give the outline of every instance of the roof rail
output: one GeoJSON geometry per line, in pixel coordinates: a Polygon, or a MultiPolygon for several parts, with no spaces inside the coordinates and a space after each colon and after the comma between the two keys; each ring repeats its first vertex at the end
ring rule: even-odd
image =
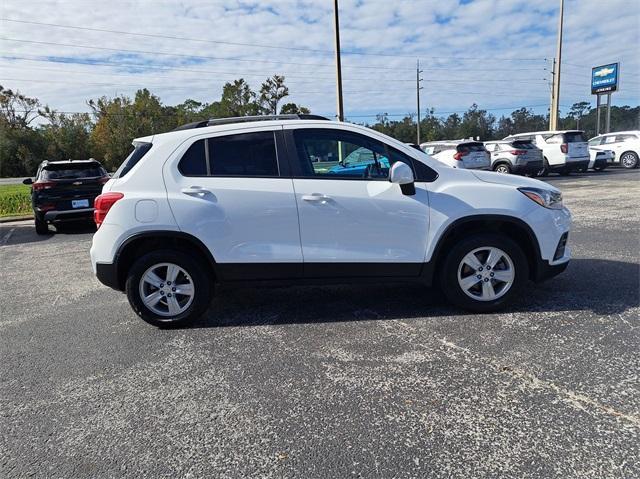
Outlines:
{"type": "Polygon", "coordinates": [[[196,128],[200,128],[210,126],[238,123],[262,121],[287,120],[322,120],[329,121],[329,119],[320,115],[306,114],[283,114],[279,115],[263,115],[221,118],[214,118],[186,124],[178,127],[173,130],[174,131],[186,130],[196,128]]]}

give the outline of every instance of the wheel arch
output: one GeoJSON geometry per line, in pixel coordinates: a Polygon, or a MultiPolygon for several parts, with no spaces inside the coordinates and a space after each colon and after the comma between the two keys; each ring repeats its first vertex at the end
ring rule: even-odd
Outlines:
{"type": "Polygon", "coordinates": [[[476,233],[486,233],[490,232],[504,234],[518,244],[522,249],[528,261],[530,277],[532,279],[537,277],[541,256],[539,244],[534,232],[528,224],[519,218],[506,215],[486,214],[488,215],[475,215],[459,218],[448,225],[438,240],[432,254],[429,263],[430,267],[425,269],[424,274],[428,277],[424,278],[429,284],[433,282],[433,278],[440,271],[447,252],[454,243],[464,237],[476,233]]]}
{"type": "Polygon", "coordinates": [[[123,242],[118,249],[114,258],[114,263],[116,270],[117,289],[123,291],[128,273],[135,259],[150,251],[165,248],[181,251],[199,257],[214,279],[216,276],[217,269],[215,259],[207,247],[197,238],[187,233],[175,231],[147,231],[133,234],[123,242]]]}

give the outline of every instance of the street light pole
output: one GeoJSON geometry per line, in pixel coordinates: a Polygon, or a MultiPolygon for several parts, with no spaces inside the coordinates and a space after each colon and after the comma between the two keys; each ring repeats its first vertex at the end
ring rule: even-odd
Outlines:
{"type": "Polygon", "coordinates": [[[420,122],[421,118],[420,105],[420,90],[424,88],[419,85],[423,78],[420,78],[420,74],[423,72],[420,69],[419,59],[417,60],[416,81],[417,107],[417,145],[420,145],[421,139],[420,122]]]}
{"type": "Polygon", "coordinates": [[[336,71],[336,83],[337,105],[337,117],[339,121],[344,121],[343,95],[342,86],[341,60],[340,55],[339,17],[339,13],[338,0],[334,0],[334,18],[335,40],[335,49],[336,71]]]}
{"type": "Polygon", "coordinates": [[[556,60],[553,91],[553,103],[551,112],[550,127],[551,130],[556,130],[559,116],[559,108],[561,63],[562,48],[563,24],[564,0],[560,0],[560,5],[558,29],[556,60]]]}

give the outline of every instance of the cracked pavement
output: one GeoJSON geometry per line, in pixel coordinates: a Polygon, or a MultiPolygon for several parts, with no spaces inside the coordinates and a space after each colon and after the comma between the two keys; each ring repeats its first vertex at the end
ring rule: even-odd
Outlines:
{"type": "Polygon", "coordinates": [[[88,252],[92,230],[77,228],[38,238],[29,222],[0,224],[0,477],[9,477],[393,477],[559,477],[627,478],[640,476],[640,212],[640,171],[613,170],[547,180],[561,188],[576,220],[570,241],[575,258],[565,273],[545,283],[529,287],[517,303],[503,313],[487,315],[464,314],[443,303],[438,295],[415,285],[394,284],[260,289],[218,288],[210,312],[191,329],[157,330],[138,319],[128,306],[125,296],[100,285],[91,273],[88,252]]]}

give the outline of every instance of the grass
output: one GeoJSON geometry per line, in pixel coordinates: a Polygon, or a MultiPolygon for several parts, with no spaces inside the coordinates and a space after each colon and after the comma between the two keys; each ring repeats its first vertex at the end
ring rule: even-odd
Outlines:
{"type": "Polygon", "coordinates": [[[19,184],[15,185],[0,185],[0,217],[15,216],[28,215],[32,214],[30,188],[28,185],[19,184]]]}

